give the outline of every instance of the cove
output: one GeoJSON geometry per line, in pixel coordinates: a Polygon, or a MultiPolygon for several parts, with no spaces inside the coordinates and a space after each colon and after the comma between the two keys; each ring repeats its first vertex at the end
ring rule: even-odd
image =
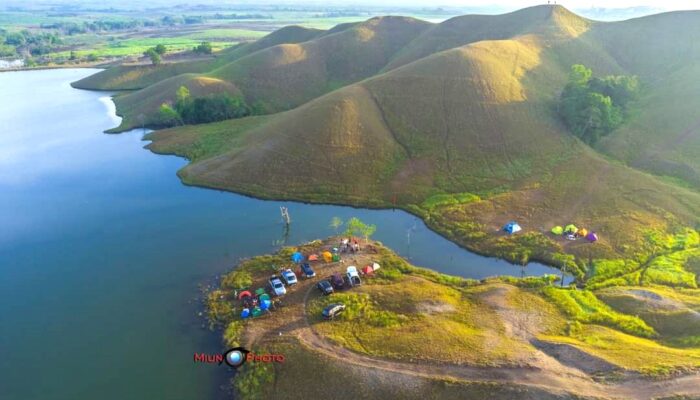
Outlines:
{"type": "MultiPolygon", "coordinates": [[[[233,266],[241,258],[269,252],[283,243],[292,245],[334,234],[329,222],[335,215],[345,220],[354,216],[379,226],[374,237],[420,266],[475,279],[495,275],[520,275],[520,268],[502,261],[473,254],[429,230],[419,219],[403,211],[355,209],[347,207],[258,200],[244,196],[182,185],[175,173],[187,162],[177,157],[156,155],[143,148],[142,130],[113,135],[101,133],[118,123],[109,94],[72,89],[69,83],[96,72],[89,69],[0,72],[0,350],[0,399],[102,399],[157,398],[161,399],[223,398],[228,372],[223,366],[193,362],[193,354],[220,352],[219,335],[201,328],[199,289],[233,266]],[[278,207],[287,206],[292,219],[290,231],[285,233],[278,207]]],[[[534,262],[524,270],[528,276],[559,271],[534,262]]]]}

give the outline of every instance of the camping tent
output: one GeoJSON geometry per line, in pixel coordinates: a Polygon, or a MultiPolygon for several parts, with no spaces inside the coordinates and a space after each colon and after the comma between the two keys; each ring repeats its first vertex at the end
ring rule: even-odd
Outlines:
{"type": "Polygon", "coordinates": [[[585,237],[587,236],[589,232],[584,228],[581,228],[577,233],[577,235],[581,237],[585,237]]]}
{"type": "Polygon", "coordinates": [[[504,231],[510,234],[513,234],[522,230],[522,229],[518,223],[514,221],[509,221],[503,228],[504,231]]]}
{"type": "Polygon", "coordinates": [[[596,242],[598,239],[598,237],[596,233],[594,232],[590,232],[586,237],[587,240],[591,242],[596,242]]]}
{"type": "Polygon", "coordinates": [[[260,295],[259,296],[259,300],[262,302],[271,300],[269,294],[265,293],[264,293],[260,295]]]}
{"type": "Polygon", "coordinates": [[[239,299],[240,300],[244,298],[245,297],[252,297],[252,295],[250,291],[244,291],[240,293],[238,297],[239,299]]]}
{"type": "Polygon", "coordinates": [[[253,317],[257,317],[261,315],[262,314],[262,310],[258,307],[255,307],[252,311],[252,313],[251,313],[253,317]]]}
{"type": "Polygon", "coordinates": [[[248,308],[244,308],[241,313],[241,318],[243,318],[244,319],[249,317],[250,315],[250,310],[248,308]]]}
{"type": "Polygon", "coordinates": [[[322,256],[323,258],[326,263],[330,263],[333,259],[333,254],[327,251],[322,254],[322,256]]]}
{"type": "Polygon", "coordinates": [[[564,228],[564,232],[574,234],[578,232],[578,228],[574,225],[573,224],[569,224],[564,228]]]}
{"type": "Polygon", "coordinates": [[[262,310],[266,310],[270,308],[271,302],[268,298],[267,300],[262,300],[260,305],[260,309],[262,310]]]}
{"type": "Polygon", "coordinates": [[[296,263],[300,263],[302,262],[304,258],[301,252],[296,252],[292,254],[291,259],[292,261],[296,263]]]}
{"type": "Polygon", "coordinates": [[[318,261],[319,258],[317,254],[313,254],[308,256],[308,261],[318,261]]]}
{"type": "Polygon", "coordinates": [[[564,229],[560,226],[556,226],[551,229],[551,233],[555,235],[561,235],[564,233],[564,229]]]}
{"type": "Polygon", "coordinates": [[[378,271],[376,270],[380,269],[380,265],[376,262],[372,264],[372,267],[374,271],[378,271]]]}
{"type": "Polygon", "coordinates": [[[369,275],[373,274],[374,270],[372,266],[368,265],[364,267],[363,268],[362,270],[363,274],[369,275]]]}

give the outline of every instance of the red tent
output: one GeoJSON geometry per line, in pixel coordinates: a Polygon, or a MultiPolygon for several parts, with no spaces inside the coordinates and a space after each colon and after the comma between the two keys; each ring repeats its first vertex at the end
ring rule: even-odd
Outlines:
{"type": "Polygon", "coordinates": [[[244,291],[240,293],[238,297],[239,299],[240,300],[244,298],[245,297],[252,297],[252,296],[251,292],[247,291],[244,291]]]}
{"type": "Polygon", "coordinates": [[[313,254],[308,256],[308,261],[318,261],[319,258],[317,254],[313,254]]]}
{"type": "Polygon", "coordinates": [[[373,267],[369,265],[363,267],[362,272],[366,275],[372,275],[374,271],[373,267]]]}

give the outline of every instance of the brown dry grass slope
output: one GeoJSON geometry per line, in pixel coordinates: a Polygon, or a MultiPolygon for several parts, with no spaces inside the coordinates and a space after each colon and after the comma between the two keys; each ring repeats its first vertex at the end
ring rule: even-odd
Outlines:
{"type": "MultiPolygon", "coordinates": [[[[248,135],[249,145],[234,152],[201,158],[180,173],[186,182],[271,197],[389,207],[394,201],[422,216],[434,228],[464,245],[490,254],[506,245],[504,238],[490,234],[511,218],[520,220],[527,232],[547,231],[552,225],[573,222],[604,233],[595,248],[548,239],[534,256],[549,262],[549,254],[565,250],[583,257],[628,256],[641,246],[647,229],[669,230],[679,225],[696,226],[700,212],[700,194],[606,159],[571,136],[557,118],[556,101],[571,64],[579,62],[610,72],[646,73],[644,68],[631,69],[635,62],[605,49],[598,26],[609,26],[584,20],[559,7],[542,6],[523,11],[520,15],[534,15],[532,32],[505,40],[486,40],[441,51],[321,97],[290,111],[269,116],[248,135]],[[430,207],[423,203],[436,195],[470,193],[480,195],[480,199],[430,207]]],[[[244,93],[262,93],[292,104],[306,95],[292,90],[301,82],[322,84],[330,62],[306,64],[308,60],[325,59],[316,40],[299,45],[277,46],[238,60],[237,66],[259,57],[262,74],[245,82],[244,93]],[[264,78],[279,84],[261,84],[264,78]]],[[[333,77],[358,77],[382,64],[367,61],[335,70],[333,77]]],[[[335,40],[339,34],[363,35],[364,24],[317,40],[335,40]]],[[[177,130],[161,137],[160,149],[167,151],[167,138],[176,136],[177,130]]],[[[629,31],[649,29],[644,23],[623,29],[629,31]]],[[[244,121],[230,121],[232,132],[244,121]]]]}

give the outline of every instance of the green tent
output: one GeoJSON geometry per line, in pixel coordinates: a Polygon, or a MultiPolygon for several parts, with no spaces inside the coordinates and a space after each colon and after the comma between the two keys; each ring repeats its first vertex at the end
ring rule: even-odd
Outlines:
{"type": "Polygon", "coordinates": [[[564,229],[560,226],[556,226],[551,229],[551,233],[557,235],[562,235],[564,231],[564,229]]]}
{"type": "Polygon", "coordinates": [[[340,256],[337,254],[333,254],[332,259],[333,262],[339,262],[340,260],[340,256]]]}
{"type": "Polygon", "coordinates": [[[263,312],[259,307],[255,307],[252,311],[252,313],[251,313],[253,317],[257,317],[261,315],[263,312]]]}
{"type": "Polygon", "coordinates": [[[564,228],[564,232],[574,234],[578,232],[578,228],[574,225],[573,224],[569,224],[564,228]]]}

